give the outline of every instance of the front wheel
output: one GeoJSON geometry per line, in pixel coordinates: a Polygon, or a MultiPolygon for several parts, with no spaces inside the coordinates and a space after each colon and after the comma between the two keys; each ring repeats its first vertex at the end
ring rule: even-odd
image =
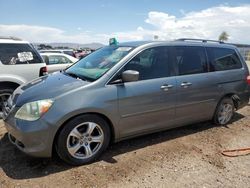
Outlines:
{"type": "Polygon", "coordinates": [[[14,91],[14,89],[10,88],[0,88],[0,120],[3,116],[3,111],[4,103],[7,102],[8,98],[11,96],[14,91]]]}
{"type": "Polygon", "coordinates": [[[56,148],[57,152],[61,159],[68,163],[72,165],[81,165],[89,163],[95,161],[107,147],[109,143],[110,139],[110,131],[109,126],[106,121],[102,118],[96,115],[83,115],[75,118],[67,123],[61,131],[58,136],[56,148]]]}
{"type": "Polygon", "coordinates": [[[219,125],[225,125],[229,123],[232,119],[235,111],[235,107],[232,99],[230,98],[225,98],[221,100],[221,101],[217,107],[214,117],[214,122],[219,125]]]}

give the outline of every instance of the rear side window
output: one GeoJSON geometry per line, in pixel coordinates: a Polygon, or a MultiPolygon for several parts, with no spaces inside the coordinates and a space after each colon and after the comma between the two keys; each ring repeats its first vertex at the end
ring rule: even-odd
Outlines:
{"type": "Polygon", "coordinates": [[[223,48],[218,48],[208,47],[207,50],[208,55],[210,64],[210,71],[220,71],[227,70],[238,69],[242,67],[241,61],[240,60],[235,50],[231,49],[223,48]]]}
{"type": "Polygon", "coordinates": [[[28,44],[0,44],[0,61],[2,64],[9,65],[22,64],[26,64],[43,63],[42,59],[38,56],[33,47],[32,47],[28,44]]]}
{"type": "Polygon", "coordinates": [[[206,58],[205,50],[203,47],[187,46],[178,46],[173,48],[175,48],[175,56],[174,61],[176,62],[177,66],[178,74],[181,75],[196,74],[201,73],[208,72],[206,58]]]}

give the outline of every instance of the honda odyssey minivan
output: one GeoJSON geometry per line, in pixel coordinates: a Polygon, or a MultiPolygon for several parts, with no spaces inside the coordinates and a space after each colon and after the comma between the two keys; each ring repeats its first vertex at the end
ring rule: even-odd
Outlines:
{"type": "Polygon", "coordinates": [[[51,157],[54,150],[65,162],[75,165],[85,164],[93,161],[98,158],[111,142],[115,142],[137,136],[204,121],[211,120],[220,125],[224,125],[230,122],[236,110],[248,104],[249,98],[250,76],[246,64],[235,47],[215,41],[182,39],[170,42],[132,42],[106,46],[100,49],[63,71],[54,73],[34,80],[17,88],[14,93],[8,100],[4,108],[4,120],[11,142],[24,152],[30,155],[40,157],[51,157]]]}

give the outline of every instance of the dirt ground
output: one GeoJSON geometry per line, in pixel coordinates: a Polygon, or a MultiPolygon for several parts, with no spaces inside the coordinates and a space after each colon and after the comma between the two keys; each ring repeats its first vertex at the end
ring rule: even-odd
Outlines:
{"type": "Polygon", "coordinates": [[[250,187],[250,155],[236,157],[232,158],[223,156],[220,151],[227,149],[250,147],[250,105],[237,112],[234,118],[233,123],[225,127],[218,127],[209,122],[201,123],[137,138],[114,144],[106,151],[101,159],[95,163],[79,167],[74,167],[68,166],[61,162],[56,160],[42,159],[37,159],[29,157],[19,151],[9,143],[5,130],[0,121],[0,188],[5,187],[120,187],[212,187],[250,187]]]}

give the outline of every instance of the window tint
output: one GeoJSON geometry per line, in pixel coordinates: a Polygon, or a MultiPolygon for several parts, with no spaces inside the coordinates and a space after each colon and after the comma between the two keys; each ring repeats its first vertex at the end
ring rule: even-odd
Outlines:
{"type": "Polygon", "coordinates": [[[7,65],[22,64],[26,64],[43,63],[42,59],[38,56],[33,48],[28,44],[0,44],[0,62],[7,65]]]}
{"type": "MultiPolygon", "coordinates": [[[[48,63],[49,65],[54,64],[65,64],[72,63],[68,58],[61,56],[48,56],[48,63]]],[[[45,61],[47,62],[46,59],[45,61]]]]}
{"type": "Polygon", "coordinates": [[[224,70],[237,69],[242,67],[242,65],[237,54],[235,50],[231,49],[221,48],[214,48],[210,47],[212,48],[207,48],[208,55],[210,63],[210,70],[213,71],[220,71],[224,70]]]}
{"type": "Polygon", "coordinates": [[[207,72],[207,67],[205,49],[202,47],[182,46],[178,46],[180,47],[174,47],[175,49],[175,61],[177,65],[177,68],[179,75],[184,75],[202,73],[207,72]]]}
{"type": "Polygon", "coordinates": [[[154,47],[156,48],[147,49],[140,53],[135,57],[124,67],[123,71],[128,70],[135,70],[139,72],[140,74],[140,78],[138,79],[142,80],[158,78],[171,76],[171,66],[169,53],[169,49],[166,47],[154,47]]]}

